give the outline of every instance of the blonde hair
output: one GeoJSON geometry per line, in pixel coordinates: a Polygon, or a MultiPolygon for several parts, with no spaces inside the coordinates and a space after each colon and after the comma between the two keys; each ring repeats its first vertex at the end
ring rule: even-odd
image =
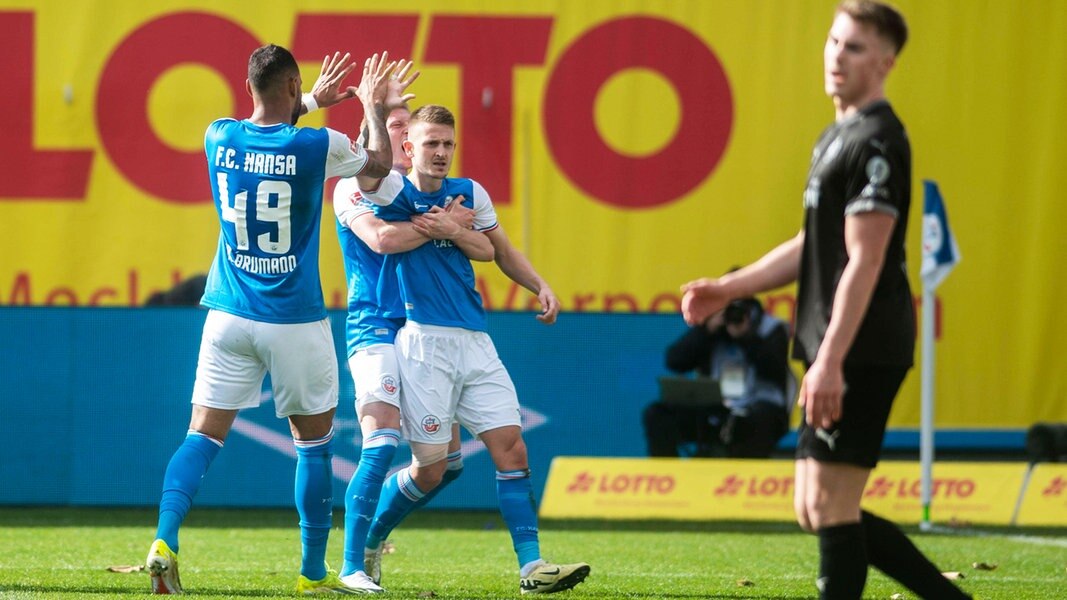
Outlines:
{"type": "Polygon", "coordinates": [[[455,118],[452,112],[444,106],[431,104],[422,106],[412,113],[410,123],[423,122],[430,124],[444,125],[455,128],[455,118]]]}

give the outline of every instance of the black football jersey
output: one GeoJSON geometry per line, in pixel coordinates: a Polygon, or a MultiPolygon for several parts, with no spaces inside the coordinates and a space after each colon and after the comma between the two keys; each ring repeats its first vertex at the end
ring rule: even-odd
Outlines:
{"type": "Polygon", "coordinates": [[[848,259],[845,243],[844,228],[846,216],[868,212],[881,212],[896,217],[883,266],[868,308],[845,360],[846,365],[912,365],[915,339],[915,319],[913,301],[907,277],[905,243],[911,192],[911,155],[909,142],[902,124],[886,100],[873,103],[848,118],[835,123],[823,132],[815,146],[803,200],[805,209],[804,242],[798,282],[794,357],[809,363],[815,360],[833,312],[834,294],[848,259]]]}

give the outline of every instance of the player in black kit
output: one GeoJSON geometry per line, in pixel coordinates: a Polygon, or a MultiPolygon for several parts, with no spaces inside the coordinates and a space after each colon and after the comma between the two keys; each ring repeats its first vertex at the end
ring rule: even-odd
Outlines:
{"type": "Polygon", "coordinates": [[[809,366],[799,391],[803,418],[798,438],[794,505],[800,527],[819,536],[820,562],[818,585],[821,598],[855,600],[861,597],[871,564],[926,599],[970,598],[940,574],[896,525],[859,508],[870,471],[877,463],[892,402],[913,360],[915,320],[905,261],[905,238],[911,191],[911,153],[905,130],[884,96],[884,82],[908,36],[904,19],[895,9],[873,0],[847,0],[838,6],[824,49],[825,90],[835,103],[836,120],[817,141],[804,194],[805,221],[803,231],[747,267],[716,279],[702,279],[685,284],[682,311],[689,324],[699,323],[731,301],[798,281],[794,356],[809,366]]]}

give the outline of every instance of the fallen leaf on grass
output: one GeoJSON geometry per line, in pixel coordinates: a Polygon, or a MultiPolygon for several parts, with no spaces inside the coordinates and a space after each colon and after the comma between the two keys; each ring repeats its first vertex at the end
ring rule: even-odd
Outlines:
{"type": "Polygon", "coordinates": [[[110,566],[105,569],[109,572],[118,573],[132,573],[139,572],[145,570],[145,565],[126,565],[110,566]]]}
{"type": "Polygon", "coordinates": [[[738,587],[746,587],[753,586],[756,584],[747,578],[737,579],[736,583],[738,587]]]}
{"type": "Polygon", "coordinates": [[[906,596],[902,593],[896,593],[890,596],[890,600],[905,600],[906,596]]]}
{"type": "Polygon", "coordinates": [[[997,563],[976,562],[971,565],[975,570],[988,571],[992,571],[999,567],[997,563]]]}
{"type": "Polygon", "coordinates": [[[965,575],[961,572],[945,572],[941,574],[947,579],[952,580],[961,580],[965,578],[965,575]]]}
{"type": "Polygon", "coordinates": [[[430,590],[426,591],[418,592],[417,597],[420,598],[434,598],[438,595],[434,591],[430,590]]]}

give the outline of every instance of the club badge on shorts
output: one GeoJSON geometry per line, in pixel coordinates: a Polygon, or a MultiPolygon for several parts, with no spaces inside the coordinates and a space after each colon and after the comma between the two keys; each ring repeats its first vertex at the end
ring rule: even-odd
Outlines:
{"type": "Polygon", "coordinates": [[[381,379],[381,389],[387,394],[391,396],[397,394],[398,386],[396,379],[391,375],[383,375],[381,379]]]}
{"type": "Polygon", "coordinates": [[[441,427],[441,422],[435,415],[427,415],[421,420],[422,427],[425,432],[431,434],[438,432],[441,427]]]}

